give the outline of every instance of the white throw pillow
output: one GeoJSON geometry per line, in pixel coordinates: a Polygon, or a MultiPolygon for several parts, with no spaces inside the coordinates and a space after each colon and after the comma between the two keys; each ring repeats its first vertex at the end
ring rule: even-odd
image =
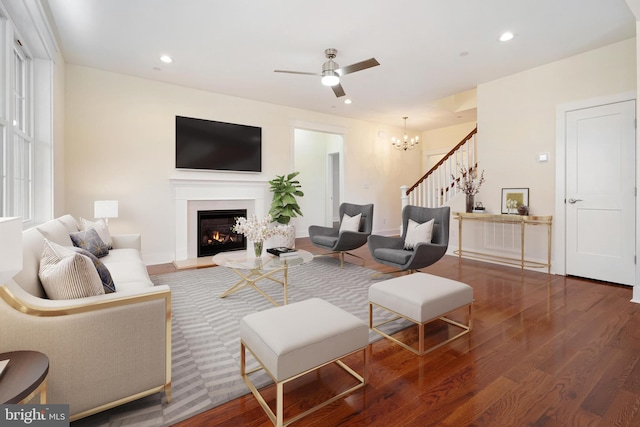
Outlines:
{"type": "Polygon", "coordinates": [[[105,294],[101,279],[92,260],[85,256],[45,239],[39,272],[39,276],[45,291],[49,299],[72,299],[105,294]]]}
{"type": "Polygon", "coordinates": [[[362,213],[352,217],[344,213],[340,226],[339,233],[346,231],[358,232],[359,230],[361,217],[362,213]]]}
{"type": "Polygon", "coordinates": [[[420,224],[410,219],[408,221],[407,231],[404,244],[404,248],[409,250],[414,248],[418,243],[425,242],[431,242],[434,222],[434,219],[421,224],[420,224]]]}
{"type": "Polygon", "coordinates": [[[85,231],[90,229],[94,229],[98,234],[101,240],[107,245],[108,249],[113,249],[113,244],[112,239],[107,225],[104,219],[99,219],[95,221],[90,221],[84,218],[80,218],[81,222],[81,230],[85,231]]]}

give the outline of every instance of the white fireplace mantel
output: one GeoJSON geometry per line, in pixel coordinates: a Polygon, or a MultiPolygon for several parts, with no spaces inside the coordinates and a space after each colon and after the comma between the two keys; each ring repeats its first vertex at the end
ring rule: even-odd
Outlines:
{"type": "Polygon", "coordinates": [[[249,207],[247,214],[254,214],[260,217],[264,215],[266,210],[265,199],[268,195],[268,181],[256,180],[224,180],[171,178],[170,181],[174,200],[175,216],[175,261],[187,260],[190,255],[189,246],[192,242],[195,246],[196,236],[189,237],[190,227],[195,223],[195,218],[189,207],[190,203],[202,206],[209,202],[221,209],[229,209],[249,207]]]}

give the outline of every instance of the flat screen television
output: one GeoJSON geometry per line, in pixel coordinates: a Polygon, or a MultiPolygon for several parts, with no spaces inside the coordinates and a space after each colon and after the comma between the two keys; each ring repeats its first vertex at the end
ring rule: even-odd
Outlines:
{"type": "Polygon", "coordinates": [[[244,172],[261,172],[261,128],[252,126],[220,122],[201,119],[176,116],[176,169],[197,169],[244,172]]]}

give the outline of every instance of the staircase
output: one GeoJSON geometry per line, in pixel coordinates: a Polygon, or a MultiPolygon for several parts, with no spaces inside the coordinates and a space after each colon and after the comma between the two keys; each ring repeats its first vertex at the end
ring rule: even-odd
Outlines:
{"type": "Polygon", "coordinates": [[[409,205],[428,207],[438,207],[449,204],[450,200],[463,191],[455,187],[460,178],[466,175],[466,171],[472,172],[477,169],[477,144],[476,137],[477,131],[476,127],[410,188],[406,186],[401,186],[402,196],[402,207],[409,205]]]}

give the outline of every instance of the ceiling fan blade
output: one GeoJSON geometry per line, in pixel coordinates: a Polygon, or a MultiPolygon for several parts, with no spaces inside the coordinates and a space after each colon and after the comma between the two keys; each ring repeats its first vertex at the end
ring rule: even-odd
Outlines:
{"type": "Polygon", "coordinates": [[[342,67],[334,71],[341,76],[376,66],[380,65],[378,61],[374,58],[370,58],[370,59],[359,62],[348,66],[342,67]]]}
{"type": "Polygon", "coordinates": [[[331,86],[336,96],[337,97],[341,97],[346,95],[346,94],[343,88],[339,82],[337,85],[331,86]]]}
{"type": "Polygon", "coordinates": [[[296,71],[278,70],[274,70],[274,72],[281,73],[297,74],[304,75],[310,75],[319,76],[323,75],[321,73],[305,72],[296,71]]]}

